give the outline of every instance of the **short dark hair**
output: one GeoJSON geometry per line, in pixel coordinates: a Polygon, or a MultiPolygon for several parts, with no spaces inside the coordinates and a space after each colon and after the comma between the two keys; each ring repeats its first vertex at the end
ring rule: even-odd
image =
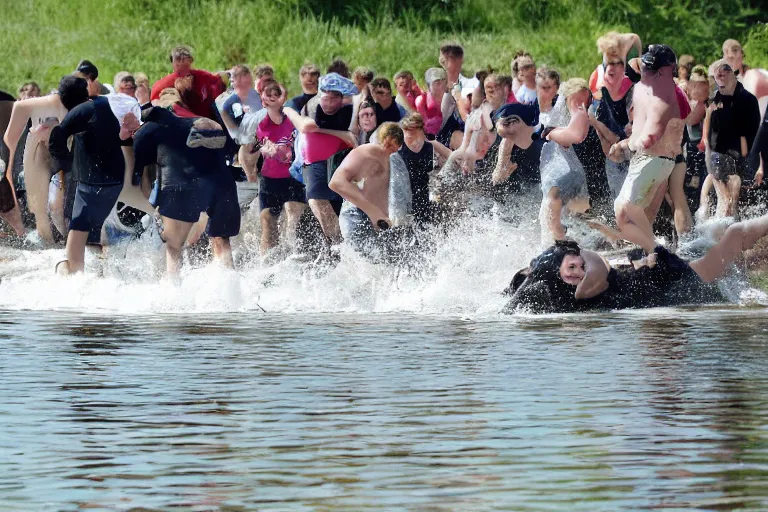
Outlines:
{"type": "Polygon", "coordinates": [[[377,77],[370,83],[371,89],[381,88],[385,88],[390,91],[392,90],[389,80],[383,77],[377,77]]]}
{"type": "Polygon", "coordinates": [[[455,42],[446,42],[441,45],[439,50],[441,54],[448,57],[459,58],[463,58],[464,54],[464,49],[459,43],[455,42]]]}
{"type": "Polygon", "coordinates": [[[375,75],[373,70],[369,68],[360,66],[355,69],[353,73],[353,79],[360,79],[365,81],[369,83],[373,80],[375,75]]]}
{"type": "Polygon", "coordinates": [[[77,106],[87,101],[89,97],[87,80],[83,78],[71,75],[67,75],[60,80],[58,88],[58,93],[63,106],[69,111],[73,109],[77,106]]]}
{"type": "Polygon", "coordinates": [[[256,79],[259,79],[265,76],[270,75],[274,76],[274,71],[273,67],[269,64],[259,64],[254,68],[253,74],[256,79]]]}
{"type": "Polygon", "coordinates": [[[402,70],[395,74],[394,77],[395,82],[399,79],[405,79],[414,80],[414,76],[412,72],[407,70],[402,70]]]}
{"type": "Polygon", "coordinates": [[[339,58],[333,60],[327,69],[327,73],[337,73],[341,76],[346,78],[350,78],[349,68],[345,61],[339,58]]]}
{"type": "Polygon", "coordinates": [[[556,87],[559,87],[561,82],[560,74],[555,70],[544,66],[537,71],[536,78],[538,80],[542,80],[549,79],[554,82],[556,87]]]}
{"type": "Polygon", "coordinates": [[[281,96],[282,90],[280,84],[273,80],[268,82],[263,86],[262,94],[266,94],[275,93],[281,96]]]}
{"type": "Polygon", "coordinates": [[[75,71],[85,75],[88,79],[92,81],[97,79],[99,74],[98,69],[91,61],[83,59],[78,64],[75,71]]]}

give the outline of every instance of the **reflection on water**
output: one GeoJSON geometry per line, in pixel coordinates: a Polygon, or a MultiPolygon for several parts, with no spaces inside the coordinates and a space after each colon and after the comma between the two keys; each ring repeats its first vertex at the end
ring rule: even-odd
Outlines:
{"type": "Polygon", "coordinates": [[[0,313],[0,376],[0,510],[146,509],[151,510],[642,510],[655,509],[764,510],[768,509],[768,345],[768,322],[759,310],[651,310],[608,315],[468,320],[441,317],[392,315],[230,315],[109,318],[38,312],[0,313]]]}

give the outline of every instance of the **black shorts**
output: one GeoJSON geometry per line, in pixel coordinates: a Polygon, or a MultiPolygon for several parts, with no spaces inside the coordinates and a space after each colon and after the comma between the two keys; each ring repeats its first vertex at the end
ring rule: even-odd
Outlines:
{"type": "Polygon", "coordinates": [[[15,206],[15,202],[14,198],[13,191],[10,181],[3,175],[0,179],[0,213],[7,213],[11,211],[15,206]]]}
{"type": "Polygon", "coordinates": [[[164,187],[160,189],[150,202],[158,208],[161,216],[184,222],[198,222],[201,212],[206,212],[209,217],[207,232],[210,237],[230,237],[239,234],[241,217],[235,182],[230,172],[217,172],[202,177],[194,178],[183,184],[164,187]]]}
{"type": "Polygon", "coordinates": [[[88,244],[98,244],[100,240],[100,233],[105,220],[115,205],[122,188],[122,184],[110,185],[92,185],[80,182],[76,186],[71,220],[69,226],[69,230],[89,232],[88,244]]]}
{"type": "Polygon", "coordinates": [[[306,195],[304,185],[291,177],[285,178],[271,178],[262,176],[259,181],[259,197],[260,211],[268,207],[272,215],[277,216],[281,213],[283,206],[286,202],[293,202],[306,203],[306,195]]]}

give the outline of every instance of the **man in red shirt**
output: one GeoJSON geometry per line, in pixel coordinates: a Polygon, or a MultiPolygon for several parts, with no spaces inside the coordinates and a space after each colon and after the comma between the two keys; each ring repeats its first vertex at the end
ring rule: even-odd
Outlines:
{"type": "Polygon", "coordinates": [[[159,98],[162,91],[167,88],[177,88],[182,94],[183,100],[192,112],[200,116],[212,118],[212,106],[216,97],[225,90],[225,86],[220,76],[206,71],[191,68],[193,61],[192,51],[189,47],[181,45],[174,48],[169,56],[173,66],[173,72],[157,81],[152,88],[150,100],[153,102],[159,98]]]}

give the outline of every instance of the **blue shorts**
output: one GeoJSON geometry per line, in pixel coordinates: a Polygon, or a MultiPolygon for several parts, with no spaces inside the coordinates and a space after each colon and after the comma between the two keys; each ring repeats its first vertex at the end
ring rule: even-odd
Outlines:
{"type": "Polygon", "coordinates": [[[341,202],[342,198],[330,189],[328,185],[329,180],[327,160],[312,163],[304,166],[302,170],[302,174],[306,190],[306,196],[307,200],[313,199],[320,200],[324,200],[341,202]]]}
{"type": "Polygon", "coordinates": [[[194,178],[183,184],[164,187],[157,191],[156,197],[151,198],[151,203],[158,207],[160,215],[171,219],[186,222],[198,222],[201,212],[206,212],[209,217],[207,232],[210,237],[230,237],[239,234],[241,217],[235,182],[231,174],[227,171],[194,178]]]}
{"type": "Polygon", "coordinates": [[[281,213],[284,203],[289,202],[293,202],[306,203],[305,186],[292,177],[284,178],[270,178],[262,176],[259,181],[259,197],[260,211],[268,207],[272,215],[277,216],[281,213]]]}
{"type": "Polygon", "coordinates": [[[71,220],[69,226],[69,230],[89,232],[87,244],[100,244],[100,235],[103,224],[114,206],[123,187],[123,184],[109,185],[91,185],[79,182],[76,187],[71,220]]]}

